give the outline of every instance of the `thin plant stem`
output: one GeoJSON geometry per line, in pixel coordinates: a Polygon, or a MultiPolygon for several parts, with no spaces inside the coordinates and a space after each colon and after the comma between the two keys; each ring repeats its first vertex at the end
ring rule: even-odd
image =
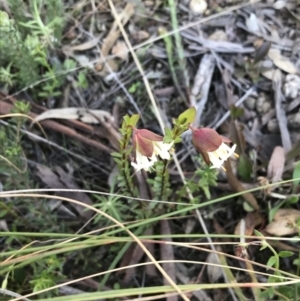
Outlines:
{"type": "Polygon", "coordinates": [[[159,194],[157,199],[167,201],[168,196],[167,195],[167,190],[169,183],[168,179],[169,177],[168,170],[167,172],[167,167],[169,162],[168,160],[164,160],[163,162],[163,166],[161,172],[161,185],[159,194]]]}
{"type": "Polygon", "coordinates": [[[130,136],[127,132],[124,136],[123,140],[120,143],[120,149],[122,156],[121,161],[121,172],[126,185],[126,189],[130,196],[135,196],[133,183],[132,178],[129,174],[128,171],[129,169],[128,156],[126,152],[129,144],[130,136]]]}

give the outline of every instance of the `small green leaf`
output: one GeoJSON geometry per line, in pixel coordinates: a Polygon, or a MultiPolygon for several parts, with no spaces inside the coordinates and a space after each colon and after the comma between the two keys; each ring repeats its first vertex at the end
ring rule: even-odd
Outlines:
{"type": "Polygon", "coordinates": [[[244,154],[241,154],[240,156],[237,171],[238,169],[238,173],[244,181],[250,181],[251,179],[252,168],[252,164],[248,157],[244,154]]]}
{"type": "Polygon", "coordinates": [[[293,265],[299,266],[300,265],[300,261],[299,258],[297,258],[293,261],[293,265]]]}
{"type": "Polygon", "coordinates": [[[174,140],[172,138],[165,136],[163,140],[164,143],[170,143],[174,140]]]}
{"type": "Polygon", "coordinates": [[[256,210],[246,201],[244,201],[243,204],[243,209],[247,212],[253,212],[256,210]]]}
{"type": "Polygon", "coordinates": [[[299,186],[300,178],[300,163],[298,163],[295,167],[293,173],[293,179],[296,181],[293,181],[293,193],[296,193],[297,189],[298,184],[299,186]]]}
{"type": "Polygon", "coordinates": [[[264,237],[264,235],[260,232],[258,230],[254,229],[254,232],[256,236],[264,237]]]}
{"type": "Polygon", "coordinates": [[[279,256],[283,258],[290,257],[294,255],[294,253],[290,251],[280,251],[278,254],[279,256]]]}
{"type": "MultiPolygon", "coordinates": [[[[271,276],[268,278],[268,283],[276,283],[280,282],[280,278],[271,276]]],[[[275,273],[276,275],[276,272],[275,273]]]]}
{"type": "Polygon", "coordinates": [[[186,111],[179,115],[178,120],[181,125],[185,124],[187,125],[193,122],[196,116],[196,111],[195,107],[192,107],[186,110],[186,111]]]}
{"type": "Polygon", "coordinates": [[[120,157],[121,159],[122,156],[123,155],[117,152],[113,152],[110,154],[114,157],[120,157]]]}
{"type": "Polygon", "coordinates": [[[7,289],[8,279],[7,280],[8,273],[2,282],[1,287],[1,289],[5,289],[3,290],[7,289]]]}
{"type": "Polygon", "coordinates": [[[278,259],[274,256],[271,256],[268,261],[266,265],[270,267],[272,267],[276,264],[277,260],[278,259]]]}
{"type": "Polygon", "coordinates": [[[269,222],[272,222],[274,218],[275,215],[280,208],[284,203],[285,202],[282,202],[280,203],[276,206],[270,209],[269,212],[269,222]]]}
{"type": "Polygon", "coordinates": [[[295,196],[291,196],[290,199],[289,197],[286,203],[291,205],[294,204],[298,203],[299,199],[299,196],[293,195],[295,196]]]}
{"type": "Polygon", "coordinates": [[[122,127],[124,130],[123,125],[124,123],[125,125],[125,126],[129,124],[130,120],[130,117],[127,115],[126,114],[123,118],[124,122],[123,121],[122,127]]]}
{"type": "Polygon", "coordinates": [[[131,116],[129,121],[128,125],[130,125],[134,127],[135,127],[140,117],[140,116],[139,114],[135,114],[131,116]]]}
{"type": "Polygon", "coordinates": [[[2,210],[0,213],[0,218],[4,217],[7,213],[7,210],[2,210]]]}
{"type": "Polygon", "coordinates": [[[274,297],[274,288],[272,287],[270,287],[268,288],[262,292],[261,291],[260,298],[262,298],[262,300],[266,300],[271,299],[274,297]]]}
{"type": "Polygon", "coordinates": [[[116,158],[114,158],[114,160],[118,165],[122,165],[122,161],[116,158]]]}
{"type": "Polygon", "coordinates": [[[243,116],[244,112],[244,109],[242,108],[237,107],[233,105],[230,108],[231,117],[234,119],[236,119],[242,116],[243,116]]]}
{"type": "Polygon", "coordinates": [[[171,136],[173,133],[171,129],[166,127],[165,127],[164,131],[165,129],[165,135],[171,136]]]}
{"type": "Polygon", "coordinates": [[[129,86],[128,92],[132,94],[136,93],[137,92],[139,87],[140,87],[140,83],[138,82],[133,83],[130,87],[129,86]]]}

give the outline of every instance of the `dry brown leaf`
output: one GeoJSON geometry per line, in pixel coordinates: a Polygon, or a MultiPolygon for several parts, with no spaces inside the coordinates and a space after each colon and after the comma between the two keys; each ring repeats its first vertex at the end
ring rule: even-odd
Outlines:
{"type": "MultiPolygon", "coordinates": [[[[154,264],[151,263],[151,264],[146,265],[146,274],[152,277],[158,276],[158,273],[154,264]]],[[[155,255],[155,244],[153,243],[149,243],[148,246],[148,250],[154,257],[155,255]]],[[[148,256],[146,260],[147,262],[151,262],[150,258],[148,256]]]]}
{"type": "Polygon", "coordinates": [[[259,206],[256,199],[252,193],[250,192],[246,192],[245,188],[243,186],[238,179],[237,179],[232,170],[230,159],[229,158],[226,162],[225,160],[224,166],[226,170],[227,179],[230,186],[235,192],[244,192],[242,195],[242,196],[255,210],[259,210],[259,206]]]}
{"type": "MultiPolygon", "coordinates": [[[[87,194],[83,193],[84,192],[59,191],[59,189],[81,189],[72,179],[72,175],[70,173],[66,173],[60,166],[56,168],[58,175],[48,167],[41,165],[36,165],[37,171],[36,173],[43,183],[47,185],[50,188],[58,189],[56,195],[69,198],[74,199],[81,202],[85,204],[92,205],[92,201],[90,199],[87,194]]],[[[86,219],[89,219],[94,213],[90,210],[85,210],[85,207],[76,204],[70,203],[76,210],[80,215],[86,219]]]]}
{"type": "Polygon", "coordinates": [[[289,74],[296,74],[298,71],[294,64],[286,57],[282,56],[280,52],[280,50],[272,48],[271,48],[268,53],[269,58],[272,60],[275,66],[289,74]]]}
{"type": "MultiPolygon", "coordinates": [[[[207,261],[208,264],[207,268],[207,272],[208,278],[210,283],[214,283],[218,281],[218,280],[223,274],[222,267],[216,266],[216,264],[220,265],[220,261],[219,258],[217,254],[213,252],[211,252],[208,256],[207,261]]],[[[219,247],[221,246],[216,246],[216,251],[221,252],[222,252],[222,249],[219,247]]]]}
{"type": "MultiPolygon", "coordinates": [[[[120,30],[119,30],[117,21],[115,20],[108,34],[103,41],[102,47],[101,50],[101,58],[106,58],[120,35],[120,30]]],[[[127,3],[123,11],[118,16],[123,26],[128,22],[134,13],[134,9],[135,5],[134,3],[127,3]]],[[[109,73],[107,69],[108,68],[104,68],[102,63],[101,63],[97,65],[97,71],[101,71],[102,74],[105,75],[109,73]]],[[[112,70],[115,71],[117,70],[117,65],[115,61],[111,59],[107,62],[112,70]]]]}
{"type": "Polygon", "coordinates": [[[284,170],[285,160],[285,154],[284,149],[280,146],[278,146],[274,148],[271,158],[268,165],[268,178],[271,179],[272,179],[272,183],[278,182],[281,181],[282,177],[282,174],[284,170]]]}
{"type": "Polygon", "coordinates": [[[54,109],[48,110],[39,115],[34,118],[34,122],[38,122],[42,120],[49,119],[62,119],[75,120],[77,119],[85,123],[98,124],[101,122],[106,122],[104,121],[109,120],[112,124],[113,120],[113,117],[109,112],[101,110],[91,110],[83,108],[60,108],[58,109],[54,109]]]}
{"type": "Polygon", "coordinates": [[[145,40],[149,38],[150,34],[148,32],[141,30],[142,31],[138,31],[131,34],[132,38],[137,41],[139,42],[145,40]]]}
{"type": "Polygon", "coordinates": [[[0,230],[7,232],[9,232],[10,231],[8,226],[6,220],[1,219],[0,222],[0,230]]]}
{"type": "Polygon", "coordinates": [[[128,58],[128,49],[125,42],[123,41],[117,41],[115,45],[113,46],[112,50],[112,54],[124,61],[126,61],[128,58]]]}
{"type": "Polygon", "coordinates": [[[276,116],[277,118],[281,136],[282,143],[283,149],[284,147],[285,152],[287,152],[292,148],[292,144],[289,130],[287,126],[287,123],[286,110],[283,109],[282,104],[283,97],[282,96],[282,77],[281,70],[277,69],[274,76],[273,83],[273,87],[275,99],[276,116]]]}
{"type": "Polygon", "coordinates": [[[296,225],[297,220],[300,218],[300,212],[299,210],[291,209],[279,209],[276,214],[275,213],[274,219],[271,223],[267,225],[265,231],[272,235],[278,236],[282,236],[291,235],[298,233],[298,228],[296,225]]]}
{"type": "Polygon", "coordinates": [[[60,181],[58,176],[49,168],[43,165],[39,164],[36,165],[37,172],[36,170],[36,175],[41,179],[44,184],[45,184],[50,188],[62,189],[66,188],[64,184],[60,181]]]}
{"type": "Polygon", "coordinates": [[[265,57],[268,53],[271,46],[271,43],[269,41],[265,41],[267,42],[264,42],[260,45],[257,48],[255,52],[254,59],[254,61],[252,62],[256,63],[260,61],[265,58],[265,57]]]}
{"type": "Polygon", "coordinates": [[[70,56],[76,60],[81,67],[83,67],[87,68],[91,70],[94,70],[94,63],[88,56],[84,55],[77,55],[73,54],[70,56]]]}
{"type": "MultiPolygon", "coordinates": [[[[60,177],[60,181],[64,184],[66,188],[80,190],[81,188],[74,182],[72,173],[70,172],[65,172],[60,166],[56,167],[56,171],[59,175],[60,177]]],[[[77,200],[84,204],[91,206],[94,205],[92,201],[86,193],[77,191],[72,191],[74,192],[67,192],[70,198],[77,200]]],[[[86,219],[88,219],[92,217],[93,213],[93,211],[89,210],[86,209],[86,207],[76,204],[71,203],[73,204],[72,205],[80,215],[86,219]]]]}
{"type": "Polygon", "coordinates": [[[239,222],[235,228],[234,234],[237,235],[244,235],[249,236],[253,234],[254,228],[261,224],[263,221],[261,215],[257,212],[248,212],[246,216],[243,220],[244,220],[244,228],[242,232],[241,229],[241,221],[239,221],[239,222]]]}
{"type": "MultiPolygon", "coordinates": [[[[144,250],[138,245],[136,243],[135,247],[131,248],[128,251],[130,252],[126,252],[126,257],[129,257],[130,255],[129,265],[128,263],[129,266],[138,264],[140,260],[141,260],[144,254],[144,250]]],[[[130,268],[128,269],[126,269],[126,272],[123,281],[126,283],[132,279],[133,275],[135,275],[136,268],[130,268]]],[[[150,235],[152,235],[153,231],[152,227],[150,228],[148,228],[144,233],[145,236],[150,235]]],[[[152,244],[151,242],[147,243],[144,242],[144,246],[149,250],[149,245],[152,244]]],[[[122,264],[128,264],[124,261],[122,261],[122,264]]]]}
{"type": "Polygon", "coordinates": [[[186,221],[188,222],[186,223],[184,228],[185,234],[189,234],[192,233],[193,230],[196,224],[196,220],[194,218],[190,218],[186,221]]]}
{"type": "Polygon", "coordinates": [[[99,42],[100,38],[98,37],[96,37],[84,43],[78,45],[72,46],[63,46],[63,51],[68,53],[69,52],[71,51],[73,53],[75,51],[85,51],[90,49],[96,46],[99,42]]]}
{"type": "Polygon", "coordinates": [[[263,76],[272,81],[273,81],[275,73],[276,70],[274,69],[270,69],[272,70],[268,70],[261,73],[263,76]]]}

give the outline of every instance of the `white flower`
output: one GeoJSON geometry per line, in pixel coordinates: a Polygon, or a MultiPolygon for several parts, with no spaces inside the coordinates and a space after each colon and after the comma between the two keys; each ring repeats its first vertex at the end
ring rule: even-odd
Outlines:
{"type": "Polygon", "coordinates": [[[170,158],[170,151],[172,147],[173,143],[174,142],[169,143],[165,143],[161,141],[155,141],[153,142],[154,150],[154,154],[157,155],[158,155],[163,159],[169,160],[170,158]]]}
{"type": "Polygon", "coordinates": [[[235,144],[231,147],[222,142],[222,143],[218,149],[214,151],[210,152],[207,152],[208,155],[211,163],[214,164],[209,168],[223,168],[223,163],[230,157],[235,154],[236,144],[235,144]]]}
{"type": "Polygon", "coordinates": [[[134,129],[133,138],[133,146],[135,150],[136,154],[135,162],[132,162],[131,165],[138,171],[142,170],[149,171],[154,164],[158,160],[157,155],[162,159],[170,160],[170,153],[173,143],[174,142],[168,143],[164,143],[162,137],[145,129],[137,130],[139,129],[134,129]]]}
{"type": "Polygon", "coordinates": [[[156,161],[157,163],[157,158],[154,153],[152,156],[152,157],[149,158],[143,155],[138,151],[136,151],[136,164],[135,162],[131,162],[131,165],[136,169],[134,170],[139,171],[143,169],[146,171],[149,171],[152,166],[153,166],[156,161]]]}
{"type": "Polygon", "coordinates": [[[237,157],[239,156],[235,153],[236,145],[229,147],[226,143],[230,143],[231,141],[224,137],[219,135],[215,130],[208,128],[193,129],[191,126],[190,128],[192,131],[192,137],[193,143],[198,152],[200,152],[204,160],[208,165],[212,163],[211,168],[221,168],[225,170],[223,166],[224,161],[226,161],[230,156],[234,155],[237,157]]]}

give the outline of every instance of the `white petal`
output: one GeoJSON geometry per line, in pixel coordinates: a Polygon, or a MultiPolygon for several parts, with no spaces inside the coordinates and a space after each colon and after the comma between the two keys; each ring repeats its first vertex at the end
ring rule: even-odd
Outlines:
{"type": "Polygon", "coordinates": [[[136,151],[136,162],[137,163],[133,162],[130,164],[137,170],[135,171],[139,171],[143,169],[146,171],[150,171],[149,170],[157,160],[156,156],[153,154],[151,158],[144,156],[137,150],[136,151]]]}
{"type": "Polygon", "coordinates": [[[235,153],[236,145],[235,143],[232,147],[230,147],[224,143],[222,143],[218,149],[212,152],[209,152],[207,153],[209,157],[210,161],[213,165],[212,164],[211,168],[221,168],[224,162],[225,161],[235,153]]]}
{"type": "Polygon", "coordinates": [[[156,141],[154,142],[153,143],[154,148],[154,152],[157,156],[158,154],[162,159],[166,159],[169,160],[170,158],[170,152],[169,152],[173,144],[173,142],[169,143],[165,143],[161,141],[156,141]]]}

